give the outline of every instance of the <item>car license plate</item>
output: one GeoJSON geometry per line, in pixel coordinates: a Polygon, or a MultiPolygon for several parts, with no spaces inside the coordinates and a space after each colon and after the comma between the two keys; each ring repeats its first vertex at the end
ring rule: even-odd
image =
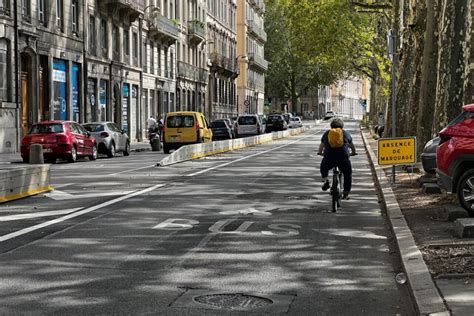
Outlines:
{"type": "Polygon", "coordinates": [[[180,136],[178,135],[170,135],[170,139],[173,140],[179,140],[180,136]]]}
{"type": "Polygon", "coordinates": [[[52,151],[52,149],[50,148],[44,148],[43,151],[45,153],[51,153],[52,151]]]}

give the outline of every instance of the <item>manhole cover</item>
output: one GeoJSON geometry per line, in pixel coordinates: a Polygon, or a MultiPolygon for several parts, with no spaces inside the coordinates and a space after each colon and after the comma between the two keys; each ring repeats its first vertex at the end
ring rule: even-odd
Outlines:
{"type": "Polygon", "coordinates": [[[214,294],[198,296],[193,299],[199,303],[221,308],[234,310],[235,309],[254,309],[263,307],[269,305],[274,304],[272,300],[261,297],[250,295],[243,294],[239,293],[232,293],[228,294],[214,294]]]}

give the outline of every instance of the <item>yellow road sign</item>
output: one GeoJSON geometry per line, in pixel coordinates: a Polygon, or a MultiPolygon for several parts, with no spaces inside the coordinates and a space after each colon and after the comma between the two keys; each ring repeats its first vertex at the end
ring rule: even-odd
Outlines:
{"type": "Polygon", "coordinates": [[[406,137],[402,138],[385,138],[379,139],[378,144],[378,165],[403,165],[412,164],[416,163],[416,137],[406,137]]]}

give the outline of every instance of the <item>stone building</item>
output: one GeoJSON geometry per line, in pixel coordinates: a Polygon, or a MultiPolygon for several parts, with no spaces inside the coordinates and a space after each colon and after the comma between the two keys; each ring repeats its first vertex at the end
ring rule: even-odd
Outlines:
{"type": "Polygon", "coordinates": [[[267,40],[267,35],[264,29],[264,21],[265,5],[263,0],[238,0],[238,37],[238,52],[239,56],[246,56],[244,63],[239,58],[240,75],[237,81],[238,87],[239,113],[252,113],[263,114],[264,110],[265,74],[268,68],[268,63],[264,57],[264,46],[267,40]]]}
{"type": "Polygon", "coordinates": [[[237,50],[237,3],[232,0],[19,0],[15,9],[13,0],[0,0],[0,152],[15,152],[19,150],[19,143],[33,123],[44,120],[74,120],[82,123],[96,121],[116,121],[128,134],[132,142],[146,140],[146,119],[151,115],[158,117],[175,110],[192,110],[204,112],[209,120],[237,115],[237,97],[235,80],[239,74],[237,50]]]}
{"type": "Polygon", "coordinates": [[[208,89],[209,93],[209,102],[207,116],[211,119],[226,117],[237,116],[237,108],[236,85],[235,80],[239,74],[236,51],[237,51],[237,22],[236,18],[237,8],[237,4],[235,0],[207,0],[207,44],[209,56],[210,77],[208,89]]]}
{"type": "Polygon", "coordinates": [[[14,1],[0,0],[0,152],[14,152],[18,150],[20,140],[26,133],[33,123],[43,120],[62,119],[70,119],[79,120],[81,116],[81,106],[82,70],[84,66],[83,51],[84,38],[81,2],[77,0],[18,0],[17,8],[13,6],[14,1]]]}

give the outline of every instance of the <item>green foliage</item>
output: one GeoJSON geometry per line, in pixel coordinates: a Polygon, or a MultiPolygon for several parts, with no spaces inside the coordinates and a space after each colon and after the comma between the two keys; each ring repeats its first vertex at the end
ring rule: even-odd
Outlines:
{"type": "Polygon", "coordinates": [[[308,89],[323,85],[329,85],[342,78],[353,75],[360,75],[372,78],[380,76],[384,82],[389,78],[388,68],[389,62],[386,57],[386,43],[381,43],[378,29],[384,16],[377,12],[373,13],[359,13],[348,0],[274,0],[267,2],[266,25],[268,36],[268,41],[266,45],[266,56],[271,64],[266,77],[267,81],[268,93],[272,96],[295,98],[308,89]]]}

